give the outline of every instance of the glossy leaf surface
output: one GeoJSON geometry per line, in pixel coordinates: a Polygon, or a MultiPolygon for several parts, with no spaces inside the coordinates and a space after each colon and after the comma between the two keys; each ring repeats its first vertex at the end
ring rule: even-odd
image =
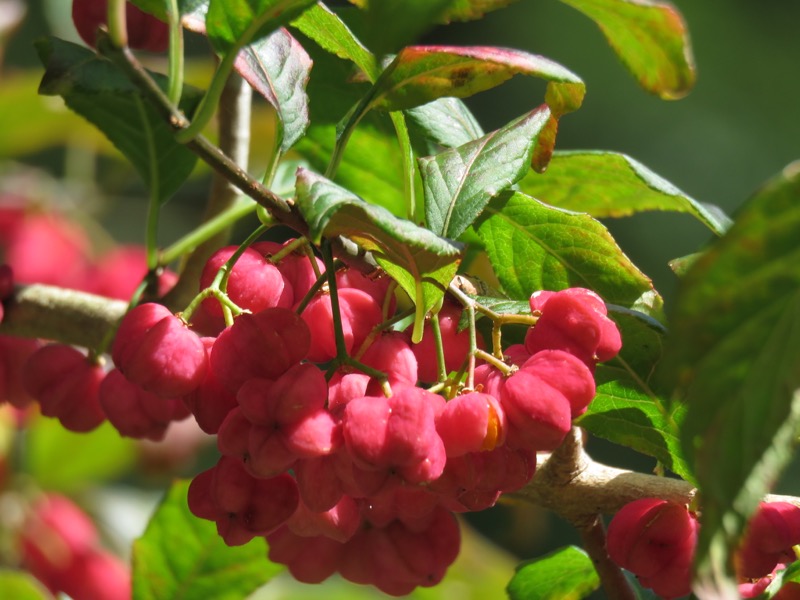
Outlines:
{"type": "Polygon", "coordinates": [[[577,9],[595,21],[620,59],[644,89],[665,99],[681,98],[689,92],[695,83],[696,73],[687,29],[681,14],[673,4],[654,0],[560,0],[577,9]]]}
{"type": "Polygon", "coordinates": [[[702,494],[704,523],[698,545],[698,586],[720,591],[732,586],[731,548],[735,545],[748,517],[790,457],[800,416],[800,235],[800,164],[794,163],[753,197],[739,213],[731,229],[692,264],[682,281],[665,361],[664,380],[677,383],[678,400],[685,401],[688,409],[683,430],[683,445],[695,473],[702,494]]]}
{"type": "Polygon", "coordinates": [[[257,538],[242,546],[228,547],[217,533],[215,523],[194,517],[187,505],[188,481],[177,481],[169,490],[141,537],[133,543],[133,600],[206,600],[213,597],[222,600],[236,600],[246,597],[282,570],[282,566],[269,562],[266,557],[267,548],[263,538],[257,538]]]}

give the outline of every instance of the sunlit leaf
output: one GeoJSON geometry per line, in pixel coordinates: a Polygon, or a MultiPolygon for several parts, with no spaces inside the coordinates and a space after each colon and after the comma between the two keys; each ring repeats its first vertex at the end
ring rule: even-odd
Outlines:
{"type": "Polygon", "coordinates": [[[284,153],[303,135],[309,123],[308,97],[305,90],[312,64],[309,56],[298,42],[282,27],[268,36],[245,46],[237,57],[234,67],[245,80],[274,107],[278,116],[281,130],[281,149],[284,153]]]}
{"type": "Polygon", "coordinates": [[[210,0],[206,17],[206,33],[212,45],[219,53],[224,55],[231,51],[236,51],[244,46],[265,36],[298,16],[316,1],[313,0],[210,0]]]}
{"type": "Polygon", "coordinates": [[[595,374],[597,394],[585,413],[575,422],[595,435],[653,457],[670,470],[685,479],[691,480],[691,473],[684,460],[680,439],[680,428],[686,407],[680,404],[672,406],[663,391],[655,386],[652,376],[663,353],[665,327],[655,320],[641,313],[610,304],[609,314],[615,321],[622,336],[622,348],[619,354],[609,362],[598,365],[595,374]]]}
{"type": "MultiPolygon", "coordinates": [[[[406,212],[402,172],[402,159],[397,141],[389,133],[372,123],[363,123],[352,135],[336,175],[335,181],[369,203],[384,207],[396,216],[404,216],[406,212]]],[[[330,158],[335,141],[335,125],[327,126],[312,126],[307,135],[298,144],[295,150],[308,161],[314,170],[324,171],[330,158]]]]}
{"type": "Polygon", "coordinates": [[[474,116],[460,99],[450,97],[445,97],[405,111],[411,129],[418,131],[429,141],[439,146],[447,148],[454,148],[466,144],[483,136],[484,132],[474,116]]]}
{"type": "Polygon", "coordinates": [[[666,99],[680,98],[687,94],[695,83],[696,73],[686,25],[679,11],[672,3],[654,0],[560,0],[582,12],[597,23],[612,48],[644,89],[666,99]]]}
{"type": "MultiPolygon", "coordinates": [[[[185,26],[193,30],[198,30],[194,27],[190,26],[190,23],[203,24],[202,30],[204,30],[204,24],[205,16],[208,10],[209,0],[177,0],[178,8],[185,26]]],[[[127,0],[129,1],[144,11],[153,15],[163,21],[167,21],[168,0],[127,0]]]]}
{"type": "Polygon", "coordinates": [[[133,547],[133,600],[238,600],[246,597],[282,570],[282,566],[268,562],[267,549],[263,538],[256,538],[244,546],[228,547],[217,533],[215,523],[195,517],[190,511],[187,502],[188,481],[177,481],[170,489],[148,525],[142,537],[135,541],[133,547]]]}
{"type": "Polygon", "coordinates": [[[794,163],[759,192],[742,208],[729,231],[694,262],[682,279],[665,360],[664,381],[675,382],[679,398],[688,408],[683,429],[683,445],[700,487],[704,518],[697,549],[698,585],[709,591],[732,587],[732,553],[746,521],[791,456],[800,415],[800,259],[800,164],[794,163]]]}
{"type": "Polygon", "coordinates": [[[596,291],[607,302],[629,308],[660,318],[662,302],[648,278],[636,268],[622,252],[605,227],[589,215],[567,211],[548,206],[520,192],[506,192],[491,200],[474,226],[483,241],[489,258],[505,292],[513,299],[526,300],[536,289],[558,290],[570,287],[584,287],[596,291]]]}
{"type": "Polygon", "coordinates": [[[380,266],[389,273],[412,299],[417,307],[417,321],[415,325],[415,338],[421,335],[421,320],[428,311],[440,302],[447,287],[454,275],[462,255],[462,247],[406,220],[397,218],[384,208],[369,204],[352,193],[317,174],[303,169],[298,171],[297,190],[297,205],[309,226],[309,237],[317,244],[324,237],[341,235],[350,238],[372,254],[380,266]]]}
{"type": "MultiPolygon", "coordinates": [[[[68,107],[95,125],[129,160],[145,181],[151,193],[162,202],[167,201],[189,176],[198,158],[184,146],[174,141],[172,128],[149,104],[142,94],[115,65],[84,47],[55,38],[39,40],[36,47],[46,70],[38,91],[44,95],[60,95],[68,107]]],[[[181,108],[190,114],[199,102],[201,94],[197,89],[185,87],[182,95],[181,108]]],[[[157,82],[166,89],[166,78],[154,75],[157,82]]]]}
{"type": "Polygon", "coordinates": [[[512,49],[489,47],[413,46],[402,49],[376,82],[369,106],[387,110],[396,110],[412,108],[442,97],[453,97],[464,98],[497,86],[518,74],[536,77],[548,81],[545,99],[554,115],[559,116],[580,108],[585,92],[585,86],[579,77],[557,63],[544,57],[512,49]]]}
{"type": "Polygon", "coordinates": [[[507,590],[510,600],[580,600],[585,598],[600,586],[600,578],[595,569],[592,559],[581,549],[574,546],[568,546],[555,551],[543,557],[521,563],[508,585],[507,590]]]}
{"type": "Polygon", "coordinates": [[[455,0],[445,14],[443,19],[447,22],[454,21],[466,21],[479,19],[487,13],[503,8],[513,3],[518,0],[455,0]]]}
{"type": "Polygon", "coordinates": [[[433,156],[419,159],[425,194],[425,211],[428,227],[437,234],[454,239],[461,235],[473,222],[492,197],[511,186],[529,171],[532,153],[540,132],[550,118],[550,111],[545,105],[513,121],[504,127],[476,140],[433,156]]]}
{"type": "Polygon", "coordinates": [[[374,81],[378,74],[377,63],[374,56],[362,44],[338,16],[322,4],[317,3],[303,14],[291,24],[327,51],[334,54],[342,59],[349,60],[359,67],[370,80],[374,81]]]}
{"type": "Polygon", "coordinates": [[[545,174],[531,172],[519,182],[519,188],[526,193],[554,206],[588,213],[597,218],[622,217],[645,211],[673,211],[691,214],[720,236],[730,225],[730,220],[716,207],[703,204],[693,199],[637,161],[623,154],[603,151],[555,151],[545,174]]]}

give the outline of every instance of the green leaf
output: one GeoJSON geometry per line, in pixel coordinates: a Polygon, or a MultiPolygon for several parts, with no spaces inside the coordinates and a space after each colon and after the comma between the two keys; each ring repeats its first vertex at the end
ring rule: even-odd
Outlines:
{"type": "Polygon", "coordinates": [[[596,370],[597,393],[586,413],[576,420],[576,424],[597,436],[655,458],[667,468],[684,479],[692,481],[691,473],[684,460],[680,441],[679,428],[685,409],[681,404],[671,408],[664,397],[648,394],[641,382],[624,368],[608,365],[599,365],[596,370]]]}
{"type": "Polygon", "coordinates": [[[686,25],[678,9],[670,3],[656,0],[561,0],[595,21],[618,56],[644,89],[665,99],[676,99],[685,96],[692,88],[697,78],[686,25]]]}
{"type": "MultiPolygon", "coordinates": [[[[397,140],[373,122],[364,122],[353,134],[348,144],[335,178],[336,182],[371,204],[382,206],[398,217],[404,216],[406,211],[402,173],[403,164],[397,140]]],[[[330,158],[335,142],[335,125],[312,126],[305,137],[296,146],[295,151],[307,160],[315,171],[324,171],[330,158]]]]}
{"type": "Polygon", "coordinates": [[[27,573],[5,569],[0,570],[0,598],[5,598],[11,600],[51,600],[53,597],[42,584],[31,575],[27,573]]]}
{"type": "Polygon", "coordinates": [[[457,269],[463,250],[461,245],[438,236],[429,230],[416,226],[412,222],[397,218],[384,208],[369,204],[352,193],[321,176],[301,168],[297,177],[297,205],[309,226],[309,238],[319,244],[323,236],[346,236],[371,253],[377,262],[413,300],[417,309],[414,336],[417,341],[421,335],[421,324],[425,314],[440,302],[457,269]]]}
{"type": "MultiPolygon", "coordinates": [[[[84,47],[55,38],[47,38],[37,42],[36,46],[46,71],[39,88],[39,94],[62,96],[67,106],[100,129],[133,165],[144,180],[152,194],[162,202],[167,201],[189,176],[198,158],[185,147],[174,140],[172,129],[147,102],[141,93],[115,65],[84,47]]],[[[190,114],[199,102],[201,94],[197,89],[186,87],[182,93],[181,110],[190,114]]],[[[167,87],[166,77],[152,75],[163,89],[167,87]]]]}
{"type": "Polygon", "coordinates": [[[309,124],[308,98],[305,90],[312,64],[310,58],[301,45],[285,29],[281,28],[266,37],[245,46],[237,57],[234,67],[245,80],[272,105],[278,115],[280,134],[280,149],[284,153],[302,137],[309,124]]]}
{"type": "Polygon", "coordinates": [[[590,216],[548,206],[520,192],[504,192],[490,202],[475,224],[475,229],[485,245],[486,251],[503,289],[509,297],[520,300],[527,300],[532,292],[543,289],[556,291],[570,287],[583,287],[594,290],[607,302],[634,309],[659,319],[662,308],[661,298],[653,288],[650,280],[636,268],[622,252],[604,226],[590,216]]]}
{"type": "Polygon", "coordinates": [[[687,273],[689,269],[700,256],[702,256],[702,251],[697,253],[694,253],[681,257],[676,258],[669,261],[668,265],[673,272],[678,276],[681,277],[687,273]]]}
{"type": "Polygon", "coordinates": [[[26,432],[26,448],[24,468],[43,489],[74,492],[120,476],[132,467],[136,459],[136,447],[132,440],[121,437],[111,425],[104,424],[91,432],[78,434],[66,430],[57,420],[42,417],[33,420],[26,432]],[[65,459],[65,449],[69,450],[65,459]]]}
{"type": "Polygon", "coordinates": [[[291,24],[305,35],[316,42],[320,47],[342,59],[351,61],[360,68],[370,81],[374,81],[377,77],[379,71],[375,57],[363,45],[341,19],[323,4],[318,3],[306,11],[291,24]]]}
{"type": "Polygon", "coordinates": [[[800,418],[800,201],[800,163],[794,163],[756,194],[741,210],[729,231],[693,263],[681,282],[663,373],[664,381],[676,382],[677,397],[688,405],[682,441],[700,487],[704,519],[698,542],[697,557],[699,584],[716,590],[731,586],[731,548],[736,545],[747,519],[790,458],[800,418]]]}
{"type": "MultiPolygon", "coordinates": [[[[205,16],[208,10],[209,0],[178,0],[178,10],[184,20],[184,25],[189,26],[186,22],[187,17],[191,21],[202,19],[200,22],[204,22],[205,16]]],[[[139,8],[146,12],[155,16],[165,22],[167,21],[168,7],[168,0],[127,0],[139,8]]]]}
{"type": "Polygon", "coordinates": [[[454,239],[459,237],[474,221],[492,197],[511,186],[529,171],[532,153],[540,132],[549,120],[550,112],[546,106],[542,106],[513,121],[504,127],[474,141],[431,157],[420,158],[420,168],[425,194],[425,211],[428,227],[435,233],[454,239]]]}
{"type": "Polygon", "coordinates": [[[379,55],[393,52],[413,41],[432,27],[444,17],[446,13],[457,0],[350,0],[365,11],[365,43],[379,55]]]}
{"type": "Polygon", "coordinates": [[[205,23],[207,35],[214,49],[222,55],[232,51],[237,51],[246,45],[267,35],[298,16],[311,5],[315,4],[314,0],[210,0],[205,23]]]}
{"type": "Polygon", "coordinates": [[[415,46],[403,49],[381,75],[375,84],[369,106],[389,111],[413,108],[443,97],[454,97],[463,98],[493,88],[518,74],[537,77],[548,81],[545,99],[555,117],[579,109],[585,93],[585,86],[581,79],[559,64],[544,57],[512,49],[485,47],[415,46]]]}
{"type": "Polygon", "coordinates": [[[622,337],[622,348],[618,356],[607,363],[598,365],[595,374],[597,394],[585,413],[576,422],[595,435],[655,458],[668,469],[685,479],[691,480],[691,473],[684,460],[680,439],[680,427],[686,408],[680,404],[673,406],[652,381],[654,371],[663,354],[664,336],[667,330],[659,322],[641,313],[610,304],[609,314],[616,322],[622,337]]]}
{"type": "Polygon", "coordinates": [[[444,17],[444,22],[476,20],[488,13],[505,7],[518,0],[455,0],[445,14],[444,17]]]}
{"type": "Polygon", "coordinates": [[[722,235],[730,225],[730,219],[715,206],[705,205],[693,199],[637,161],[623,154],[604,151],[564,151],[555,152],[545,173],[539,174],[531,172],[518,183],[520,190],[553,206],[587,213],[599,218],[628,216],[639,212],[656,210],[681,212],[693,215],[718,235],[722,235]]]}
{"type": "Polygon", "coordinates": [[[515,574],[509,583],[507,589],[510,600],[581,600],[600,587],[600,580],[591,558],[580,548],[573,546],[568,546],[550,553],[543,557],[522,563],[518,566],[515,574]]]}
{"type": "Polygon", "coordinates": [[[438,99],[426,104],[405,111],[410,129],[420,132],[428,141],[445,148],[454,148],[466,144],[483,136],[484,132],[474,116],[462,101],[457,98],[448,97],[438,99]]]}
{"type": "Polygon", "coordinates": [[[133,545],[133,600],[239,600],[246,597],[278,573],[283,567],[268,561],[266,544],[263,538],[256,538],[244,546],[228,547],[218,535],[214,523],[196,517],[190,512],[187,502],[188,480],[174,483],[149,523],[145,532],[133,545]]]}
{"type": "MultiPolygon", "coordinates": [[[[782,587],[789,582],[800,583],[800,561],[795,561],[787,566],[787,567],[776,572],[773,579],[763,594],[757,597],[760,600],[769,600],[775,597],[782,587]]],[[[788,594],[790,597],[792,594],[788,594]]]]}

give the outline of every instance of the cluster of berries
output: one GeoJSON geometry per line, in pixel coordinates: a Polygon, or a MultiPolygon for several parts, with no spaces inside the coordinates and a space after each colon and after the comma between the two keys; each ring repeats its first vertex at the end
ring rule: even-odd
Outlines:
{"type": "MultiPolygon", "coordinates": [[[[621,339],[600,298],[582,288],[535,294],[530,305],[539,322],[527,334],[524,345],[512,350],[515,366],[508,375],[488,363],[477,368],[476,387],[448,400],[418,385],[436,380],[436,359],[432,344],[412,344],[406,333],[379,329],[393,302],[386,280],[372,280],[350,270],[337,275],[338,303],[346,352],[368,367],[385,374],[392,391],[388,398],[377,376],[342,366],[326,375],[319,366],[337,357],[331,294],[322,289],[312,297],[299,317],[295,309],[311,288],[324,266],[303,255],[288,254],[274,265],[269,257],[283,251],[280,245],[262,242],[245,251],[229,272],[227,298],[246,310],[226,327],[216,300],[205,300],[191,320],[207,335],[201,337],[160,305],[144,304],[129,312],[119,330],[111,353],[121,378],[165,401],[181,397],[205,431],[216,434],[221,457],[216,465],[193,479],[188,502],[195,515],[216,522],[221,537],[232,546],[266,535],[272,561],[284,563],[301,582],[320,582],[337,571],[354,582],[371,584],[396,596],[439,582],[459,550],[459,530],[453,513],[485,509],[495,504],[501,494],[519,489],[534,475],[537,451],[554,449],[568,432],[572,418],[583,412],[595,393],[593,370],[596,362],[615,356],[621,339]]],[[[445,305],[440,328],[447,370],[458,370],[469,349],[468,331],[458,332],[459,309],[445,305]]],[[[210,259],[201,281],[203,289],[236,249],[223,248],[210,259]]]]}
{"type": "MultiPolygon", "coordinates": [[[[256,536],[267,536],[272,560],[287,564],[299,580],[317,582],[337,571],[355,582],[371,583],[392,594],[405,594],[417,586],[437,584],[459,550],[459,529],[453,514],[492,507],[501,494],[522,488],[534,474],[537,452],[555,449],[595,394],[594,365],[616,355],[621,339],[600,298],[583,288],[533,294],[529,306],[538,320],[521,345],[506,349],[510,373],[486,362],[475,369],[475,387],[448,399],[424,388],[440,379],[431,324],[426,324],[422,343],[412,344],[408,333],[380,328],[397,308],[388,278],[372,279],[349,269],[336,274],[338,309],[346,353],[369,368],[367,373],[349,366],[323,371],[338,355],[331,294],[325,287],[312,294],[325,266],[315,257],[272,242],[258,242],[241,253],[224,281],[226,298],[243,311],[227,326],[221,302],[209,295],[195,309],[188,324],[161,304],[141,303],[123,318],[111,348],[113,368],[71,346],[0,337],[5,398],[22,407],[35,398],[43,415],[58,418],[68,430],[87,432],[107,419],[123,436],[159,441],[171,423],[192,415],[204,432],[216,435],[221,457],[216,466],[194,478],[189,503],[195,515],[216,521],[221,536],[230,544],[241,544],[256,536]]],[[[144,272],[141,250],[127,250],[112,270],[118,274],[114,289],[95,289],[85,283],[110,280],[97,275],[104,264],[123,252],[109,253],[101,262],[86,262],[88,243],[64,221],[42,213],[6,211],[0,220],[7,233],[5,253],[23,281],[41,281],[119,297],[131,294],[144,272]],[[43,235],[64,245],[56,257],[73,257],[61,269],[34,264],[24,249],[43,235]]],[[[459,331],[461,308],[446,301],[438,316],[446,372],[454,372],[466,365],[470,347],[469,331],[459,331]]],[[[238,248],[226,246],[209,258],[198,287],[206,290],[238,248]]]]}
{"type": "Polygon", "coordinates": [[[29,506],[26,517],[19,531],[17,539],[22,565],[54,594],[61,592],[75,599],[118,600],[131,597],[131,578],[129,568],[115,556],[102,548],[94,523],[82,510],[66,497],[56,494],[48,494],[42,496],[29,506]]]}
{"type": "MultiPolygon", "coordinates": [[[[653,498],[642,498],[628,504],[617,512],[608,527],[607,547],[610,558],[621,567],[636,575],[642,585],[667,600],[688,595],[691,590],[691,567],[694,555],[699,527],[697,515],[685,506],[674,502],[653,498]]],[[[771,582],[776,572],[797,559],[793,547],[800,543],[800,507],[784,502],[762,502],[751,519],[736,558],[739,592],[742,598],[755,598],[763,592],[771,582]]],[[[792,600],[800,598],[800,584],[788,581],[773,598],[792,600]]]]}

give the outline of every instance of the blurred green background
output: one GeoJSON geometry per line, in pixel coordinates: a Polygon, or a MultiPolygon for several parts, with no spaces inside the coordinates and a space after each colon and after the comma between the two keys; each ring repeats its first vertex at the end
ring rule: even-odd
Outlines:
{"type": "MultiPolygon", "coordinates": [[[[607,149],[630,155],[699,201],[717,204],[731,215],[757,187],[800,156],[800,5],[797,0],[678,0],[674,3],[683,12],[690,30],[698,72],[697,87],[684,99],[666,102],[643,92],[621,65],[592,21],[557,0],[521,0],[481,21],[438,28],[428,33],[424,42],[507,46],[542,54],[563,64],[586,80],[588,92],[583,109],[562,119],[557,149],[607,149]]],[[[91,206],[111,233],[124,241],[140,241],[144,204],[126,166],[112,161],[101,161],[99,176],[106,194],[84,184],[95,174],[93,156],[85,151],[96,142],[91,139],[78,139],[78,150],[44,148],[47,138],[69,137],[58,123],[76,123],[60,114],[52,122],[41,116],[53,101],[34,96],[41,70],[31,40],[49,31],[63,37],[73,36],[67,0],[28,0],[26,20],[8,41],[0,75],[0,159],[43,168],[58,178],[67,173],[70,183],[55,180],[69,197],[91,206]],[[110,189],[115,203],[107,201],[110,189]]],[[[670,259],[692,253],[710,238],[705,228],[686,215],[652,213],[606,223],[626,253],[651,277],[669,304],[678,283],[666,264],[670,259]]],[[[500,509],[476,517],[475,521],[520,557],[530,557],[578,540],[571,528],[530,510],[500,509]]],[[[541,103],[544,85],[529,78],[518,78],[467,101],[487,132],[541,103]]],[[[165,229],[183,230],[198,214],[204,199],[206,179],[196,180],[164,209],[165,229]]],[[[647,471],[654,462],[592,440],[590,450],[595,457],[622,466],[647,471]]],[[[797,492],[796,484],[786,490],[797,492]]]]}

